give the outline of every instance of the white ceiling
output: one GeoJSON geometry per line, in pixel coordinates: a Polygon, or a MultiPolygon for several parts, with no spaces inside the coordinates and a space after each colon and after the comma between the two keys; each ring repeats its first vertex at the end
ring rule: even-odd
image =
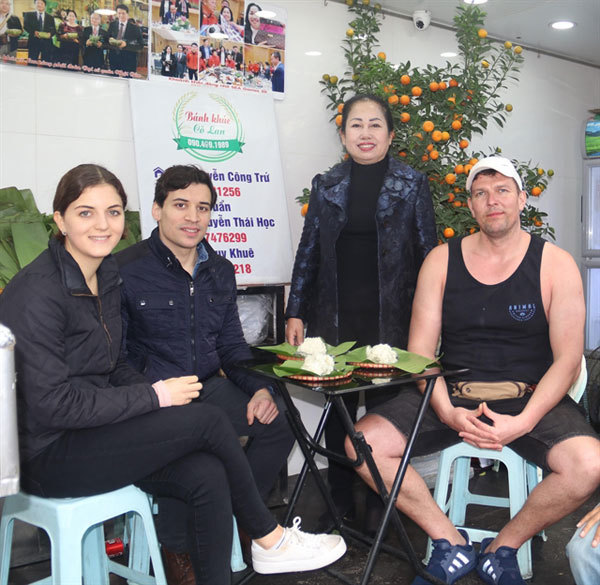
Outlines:
{"type": "MultiPolygon", "coordinates": [[[[490,0],[479,7],[486,13],[485,26],[491,38],[516,42],[527,48],[600,67],[600,0],[490,0]],[[575,28],[565,31],[555,31],[548,24],[557,20],[573,20],[576,24],[575,28]]],[[[411,17],[415,10],[427,9],[431,11],[432,24],[453,26],[453,18],[456,12],[456,7],[461,0],[377,0],[385,10],[397,15],[411,17]]]]}

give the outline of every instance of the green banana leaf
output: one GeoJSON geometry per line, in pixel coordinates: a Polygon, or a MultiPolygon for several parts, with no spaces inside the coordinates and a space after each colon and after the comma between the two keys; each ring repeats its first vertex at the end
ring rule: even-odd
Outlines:
{"type": "Polygon", "coordinates": [[[12,226],[12,234],[15,250],[20,267],[23,268],[33,260],[48,247],[49,236],[41,217],[39,221],[30,223],[14,223],[12,226]]]}
{"type": "MultiPolygon", "coordinates": [[[[392,347],[398,357],[397,361],[389,366],[408,372],[416,374],[421,372],[428,368],[438,364],[437,360],[432,360],[426,357],[394,347],[392,347]]],[[[358,362],[362,363],[366,362],[373,363],[367,357],[367,346],[363,346],[355,349],[344,355],[345,359],[349,362],[358,362]]]]}
{"type": "Polygon", "coordinates": [[[271,346],[260,346],[257,348],[266,351],[291,357],[296,355],[297,347],[286,342],[280,344],[271,346]]]}
{"type": "MultiPolygon", "coordinates": [[[[297,352],[298,347],[285,342],[280,344],[271,346],[261,346],[257,348],[274,353],[290,357],[302,357],[297,352]]],[[[333,357],[345,354],[357,343],[351,340],[350,342],[344,342],[336,346],[333,346],[325,342],[327,353],[333,357]]]]}

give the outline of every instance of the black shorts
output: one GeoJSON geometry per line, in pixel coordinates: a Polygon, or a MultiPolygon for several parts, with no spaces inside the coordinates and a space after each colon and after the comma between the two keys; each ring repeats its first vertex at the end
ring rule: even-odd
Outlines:
{"type": "MultiPolygon", "coordinates": [[[[586,421],[584,409],[567,395],[550,411],[545,415],[531,432],[517,439],[508,445],[523,458],[533,462],[547,471],[552,471],[547,464],[547,454],[554,445],[567,439],[578,436],[590,436],[598,438],[594,430],[586,421]]],[[[433,409],[429,406],[426,411],[411,456],[420,456],[430,454],[448,447],[462,441],[457,432],[441,422],[433,409]]],[[[416,417],[422,394],[415,388],[408,387],[396,397],[370,410],[368,414],[376,414],[390,421],[407,438],[416,417]]],[[[491,410],[501,414],[516,415],[523,411],[531,395],[520,398],[486,401],[491,410]]],[[[479,405],[478,401],[450,396],[453,406],[475,409],[479,405]]],[[[491,424],[487,417],[483,416],[479,420],[491,424]]]]}

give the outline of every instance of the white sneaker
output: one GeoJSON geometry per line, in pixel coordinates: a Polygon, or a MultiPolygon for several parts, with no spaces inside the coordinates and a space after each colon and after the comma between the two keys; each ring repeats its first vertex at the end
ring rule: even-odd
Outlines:
{"type": "Polygon", "coordinates": [[[300,517],[296,517],[293,522],[293,527],[284,529],[284,536],[280,546],[269,549],[264,549],[254,541],[251,548],[253,569],[259,574],[269,574],[295,572],[314,570],[324,567],[338,560],[346,551],[346,543],[342,537],[338,535],[305,533],[299,530],[301,522],[300,517]]]}

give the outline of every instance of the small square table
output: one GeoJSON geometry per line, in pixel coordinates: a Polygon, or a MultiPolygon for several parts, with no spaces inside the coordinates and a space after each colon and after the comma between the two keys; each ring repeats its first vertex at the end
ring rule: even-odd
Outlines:
{"type": "MultiPolygon", "coordinates": [[[[273,355],[263,351],[260,358],[241,365],[265,376],[275,383],[286,406],[286,413],[291,428],[305,459],[289,503],[284,525],[288,525],[310,469],[336,526],[341,533],[371,545],[366,564],[359,585],[368,583],[380,550],[395,553],[409,561],[417,574],[425,578],[435,585],[444,585],[444,582],[426,572],[416,555],[406,531],[394,505],[400,490],[417,436],[437,378],[441,376],[455,376],[467,373],[466,369],[445,371],[441,368],[429,369],[420,374],[411,374],[397,370],[374,378],[363,371],[354,371],[351,377],[343,380],[313,382],[276,376],[271,370],[273,355]],[[377,468],[369,446],[361,432],[357,432],[343,400],[343,395],[362,391],[374,391],[393,388],[399,389],[420,380],[426,383],[421,402],[408,439],[405,451],[389,493],[377,468]],[[316,453],[344,465],[355,467],[366,464],[385,506],[385,510],[374,539],[344,525],[314,459],[316,453]],[[288,391],[286,383],[323,395],[326,401],[314,436],[308,432],[288,391]],[[333,405],[336,409],[358,456],[355,460],[319,445],[333,405]],[[391,517],[405,553],[384,544],[382,539],[391,517]]],[[[352,584],[343,574],[329,570],[334,575],[345,583],[352,584]]]]}

